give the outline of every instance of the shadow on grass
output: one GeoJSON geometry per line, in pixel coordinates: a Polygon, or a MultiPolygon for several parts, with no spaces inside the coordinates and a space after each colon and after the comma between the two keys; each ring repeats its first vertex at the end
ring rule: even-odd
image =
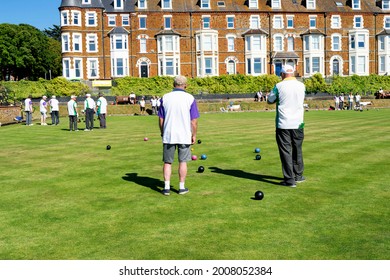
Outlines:
{"type": "Polygon", "coordinates": [[[161,192],[161,191],[164,187],[164,182],[161,180],[149,177],[144,176],[140,176],[136,173],[127,173],[125,177],[124,175],[122,178],[127,181],[136,183],[138,185],[146,187],[157,192],[161,192]]]}
{"type": "Polygon", "coordinates": [[[210,172],[218,173],[230,176],[258,181],[259,181],[275,185],[280,185],[280,181],[284,179],[281,177],[266,175],[250,173],[241,170],[227,169],[223,169],[216,167],[210,167],[208,168],[212,171],[210,172]]]}

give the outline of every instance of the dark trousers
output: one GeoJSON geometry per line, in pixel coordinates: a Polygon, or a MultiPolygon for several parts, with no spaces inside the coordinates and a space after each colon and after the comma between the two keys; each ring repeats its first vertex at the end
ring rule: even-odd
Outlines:
{"type": "Polygon", "coordinates": [[[77,126],[77,116],[71,116],[70,114],[69,119],[69,128],[70,132],[71,130],[75,130],[74,131],[78,129],[77,126]]]}
{"type": "Polygon", "coordinates": [[[86,129],[92,130],[94,126],[94,113],[95,113],[93,109],[87,108],[85,112],[86,112],[86,129]]]}
{"type": "Polygon", "coordinates": [[[59,112],[57,111],[52,111],[51,114],[52,120],[52,124],[54,125],[58,125],[59,123],[59,112]]]}
{"type": "Polygon", "coordinates": [[[26,125],[28,125],[32,124],[32,112],[28,111],[25,111],[26,115],[26,125]]]}
{"type": "Polygon", "coordinates": [[[99,117],[100,123],[100,128],[106,128],[106,114],[99,114],[98,119],[99,117]]]}
{"type": "Polygon", "coordinates": [[[278,146],[280,158],[282,165],[282,170],[285,182],[289,184],[295,184],[295,180],[302,178],[304,167],[302,151],[302,146],[304,138],[304,129],[276,129],[276,139],[278,146]]]}

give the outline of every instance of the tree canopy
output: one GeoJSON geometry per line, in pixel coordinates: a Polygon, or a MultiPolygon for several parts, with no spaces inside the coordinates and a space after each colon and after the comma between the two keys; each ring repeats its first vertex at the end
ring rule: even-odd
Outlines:
{"type": "Polygon", "coordinates": [[[49,73],[54,77],[61,75],[61,47],[60,42],[52,38],[48,37],[45,33],[30,25],[24,24],[17,25],[11,24],[0,24],[0,68],[2,80],[20,80],[25,79],[32,80],[36,80],[41,77],[45,77],[49,73]]]}

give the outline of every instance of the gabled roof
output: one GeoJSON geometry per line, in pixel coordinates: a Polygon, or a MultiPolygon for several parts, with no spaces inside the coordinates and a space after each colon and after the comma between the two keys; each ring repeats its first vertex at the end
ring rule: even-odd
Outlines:
{"type": "Polygon", "coordinates": [[[300,36],[315,34],[324,35],[325,37],[325,33],[324,33],[317,29],[309,29],[307,30],[299,35],[302,35],[300,36]]]}
{"type": "Polygon", "coordinates": [[[268,34],[265,30],[261,29],[249,29],[242,34],[243,36],[247,35],[260,34],[264,35],[268,35],[268,34]]]}
{"type": "Polygon", "coordinates": [[[126,34],[126,35],[130,33],[130,32],[125,29],[126,28],[120,27],[115,27],[108,32],[109,35],[116,34],[126,34]]]}
{"type": "Polygon", "coordinates": [[[294,52],[275,52],[273,56],[273,58],[286,59],[299,59],[299,55],[294,52]]]}
{"type": "Polygon", "coordinates": [[[156,34],[155,35],[156,37],[162,35],[174,35],[181,36],[181,34],[171,29],[172,30],[162,30],[160,31],[156,34]]]}
{"type": "Polygon", "coordinates": [[[389,35],[390,35],[390,29],[383,29],[381,32],[376,35],[376,36],[389,35]]]}

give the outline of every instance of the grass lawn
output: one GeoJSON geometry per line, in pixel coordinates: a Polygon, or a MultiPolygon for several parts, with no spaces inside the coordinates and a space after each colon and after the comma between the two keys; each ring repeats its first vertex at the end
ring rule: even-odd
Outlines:
{"type": "MultiPolygon", "coordinates": [[[[390,259],[389,191],[390,171],[390,109],[359,111],[310,111],[305,114],[306,125],[304,147],[305,175],[307,180],[294,189],[277,185],[282,178],[280,162],[274,135],[275,112],[250,112],[201,114],[198,136],[202,143],[193,145],[195,155],[207,154],[207,160],[190,161],[186,185],[191,191],[183,197],[174,192],[167,197],[160,193],[163,186],[161,157],[162,149],[156,116],[126,116],[108,117],[107,130],[68,132],[68,119],[62,117],[60,126],[33,126],[13,125],[0,127],[0,260],[73,259],[206,260],[221,259],[244,260],[266,259],[273,260],[309,259],[320,260],[390,259]],[[266,194],[262,201],[252,200],[253,194],[260,189],[266,194]],[[255,147],[261,148],[262,160],[255,160],[255,147]],[[199,165],[205,166],[205,173],[196,173],[199,165]],[[111,145],[111,150],[106,150],[106,145],[111,145]]],[[[178,190],[177,161],[171,183],[174,190],[178,190]]]]}

